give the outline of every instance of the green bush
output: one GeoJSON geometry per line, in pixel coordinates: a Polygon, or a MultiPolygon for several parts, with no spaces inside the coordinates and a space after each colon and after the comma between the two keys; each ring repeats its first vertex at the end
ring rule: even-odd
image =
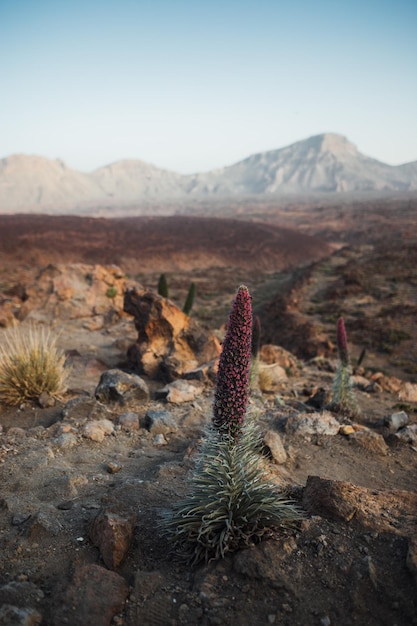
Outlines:
{"type": "Polygon", "coordinates": [[[168,298],[169,293],[168,290],[168,286],[166,276],[165,274],[161,274],[158,282],[158,286],[157,289],[158,293],[161,297],[168,298]]]}

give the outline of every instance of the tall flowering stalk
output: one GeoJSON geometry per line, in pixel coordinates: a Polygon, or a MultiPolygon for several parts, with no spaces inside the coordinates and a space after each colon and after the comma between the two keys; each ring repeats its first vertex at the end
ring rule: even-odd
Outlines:
{"type": "Polygon", "coordinates": [[[330,407],[346,415],[356,415],[359,411],[358,406],[353,392],[351,380],[352,371],[349,354],[346,329],[343,317],[340,317],[337,322],[336,335],[338,355],[338,364],[332,388],[332,398],[330,407]]]}
{"type": "Polygon", "coordinates": [[[250,295],[246,286],[240,286],[233,303],[219,364],[212,422],[204,437],[196,467],[190,478],[190,492],[183,500],[174,504],[171,511],[165,514],[161,524],[163,532],[170,538],[179,555],[190,562],[222,558],[229,552],[259,541],[272,529],[277,530],[293,526],[303,515],[294,503],[287,499],[274,483],[269,482],[262,457],[262,438],[253,419],[245,419],[248,398],[249,378],[252,336],[252,311],[250,295]]]}
{"type": "Polygon", "coordinates": [[[213,425],[218,430],[237,439],[241,431],[248,403],[249,381],[252,341],[252,308],[250,295],[246,286],[241,285],[233,302],[219,363],[213,411],[213,425]]]}

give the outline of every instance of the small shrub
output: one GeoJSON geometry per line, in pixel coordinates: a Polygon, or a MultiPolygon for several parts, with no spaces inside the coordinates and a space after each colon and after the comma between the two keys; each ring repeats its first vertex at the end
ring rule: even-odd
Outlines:
{"type": "Polygon", "coordinates": [[[44,328],[32,327],[25,331],[19,326],[10,331],[6,331],[3,336],[4,342],[0,347],[0,398],[8,405],[18,405],[23,402],[37,400],[42,392],[46,392],[55,399],[59,399],[64,392],[69,371],[65,367],[65,355],[56,347],[57,338],[44,328]]]}
{"type": "Polygon", "coordinates": [[[359,410],[353,390],[351,381],[352,371],[350,360],[344,319],[340,317],[337,322],[337,330],[336,334],[338,354],[338,364],[332,388],[332,396],[330,408],[347,416],[354,416],[358,414],[359,410]]]}
{"type": "Polygon", "coordinates": [[[192,282],[189,288],[186,299],[183,309],[183,311],[186,315],[190,315],[194,302],[195,294],[195,284],[196,283],[192,282]]]}
{"type": "Polygon", "coordinates": [[[111,286],[107,289],[106,294],[106,296],[110,299],[114,299],[117,295],[118,293],[116,287],[112,286],[111,286]]]}
{"type": "Polygon", "coordinates": [[[207,434],[201,449],[199,463],[190,480],[190,495],[174,505],[173,510],[165,515],[163,526],[165,534],[174,542],[178,556],[191,563],[223,558],[227,553],[261,541],[264,536],[274,530],[283,530],[292,526],[303,517],[301,511],[272,483],[267,480],[261,455],[262,440],[255,424],[250,421],[241,429],[241,434],[237,443],[234,438],[212,428],[207,434]]]}
{"type": "Polygon", "coordinates": [[[157,289],[158,293],[161,297],[168,298],[169,293],[168,292],[168,285],[167,281],[166,276],[165,274],[161,274],[158,283],[158,285],[157,289]]]}

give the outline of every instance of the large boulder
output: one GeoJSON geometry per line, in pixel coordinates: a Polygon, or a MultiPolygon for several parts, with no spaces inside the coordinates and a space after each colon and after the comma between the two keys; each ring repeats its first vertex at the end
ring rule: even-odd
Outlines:
{"type": "Polygon", "coordinates": [[[130,367],[139,373],[168,382],[180,377],[187,372],[218,358],[221,348],[218,339],[212,334],[202,329],[197,322],[182,312],[174,303],[150,290],[139,287],[126,290],[124,301],[124,311],[134,316],[135,320],[135,327],[138,332],[137,342],[128,349],[128,358],[130,367]]]}
{"type": "Polygon", "coordinates": [[[123,296],[126,286],[126,277],[119,267],[112,265],[108,266],[79,264],[51,264],[41,270],[35,281],[25,288],[25,300],[20,308],[19,319],[29,318],[41,321],[49,321],[53,319],[67,320],[83,318],[100,317],[110,320],[117,319],[123,312],[123,296]]]}

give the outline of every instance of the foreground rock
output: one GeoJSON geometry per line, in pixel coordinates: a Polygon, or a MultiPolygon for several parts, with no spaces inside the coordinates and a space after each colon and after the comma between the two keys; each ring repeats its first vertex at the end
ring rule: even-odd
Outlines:
{"type": "Polygon", "coordinates": [[[133,535],[135,519],[135,515],[123,515],[112,510],[106,511],[102,510],[93,520],[90,527],[90,536],[93,544],[99,548],[103,561],[108,568],[114,570],[118,568],[125,558],[127,554],[133,535]]]}
{"type": "Polygon", "coordinates": [[[340,519],[348,522],[354,519],[357,523],[380,532],[391,532],[402,535],[414,535],[417,531],[417,493],[403,490],[373,490],[346,482],[323,479],[317,476],[309,476],[303,495],[303,504],[311,514],[320,515],[333,519],[340,519]]]}
{"type": "Polygon", "coordinates": [[[204,330],[192,319],[186,315],[170,301],[149,290],[142,289],[137,287],[127,290],[124,301],[124,311],[134,316],[135,320],[135,327],[138,332],[137,342],[129,348],[128,355],[129,363],[133,370],[146,375],[154,379],[160,379],[168,382],[180,377],[185,373],[213,360],[220,355],[220,345],[218,339],[213,335],[204,330]]]}
{"type": "Polygon", "coordinates": [[[101,375],[99,383],[95,391],[95,396],[97,400],[105,404],[114,404],[122,406],[136,405],[139,402],[149,400],[149,390],[147,384],[138,376],[133,374],[129,374],[117,369],[113,369],[105,372],[101,375]]]}
{"type": "Polygon", "coordinates": [[[61,626],[65,623],[75,626],[110,626],[114,616],[122,610],[128,594],[128,586],[124,578],[117,574],[97,565],[92,564],[78,567],[75,572],[72,582],[64,594],[60,608],[56,612],[53,626],[61,626]]]}

